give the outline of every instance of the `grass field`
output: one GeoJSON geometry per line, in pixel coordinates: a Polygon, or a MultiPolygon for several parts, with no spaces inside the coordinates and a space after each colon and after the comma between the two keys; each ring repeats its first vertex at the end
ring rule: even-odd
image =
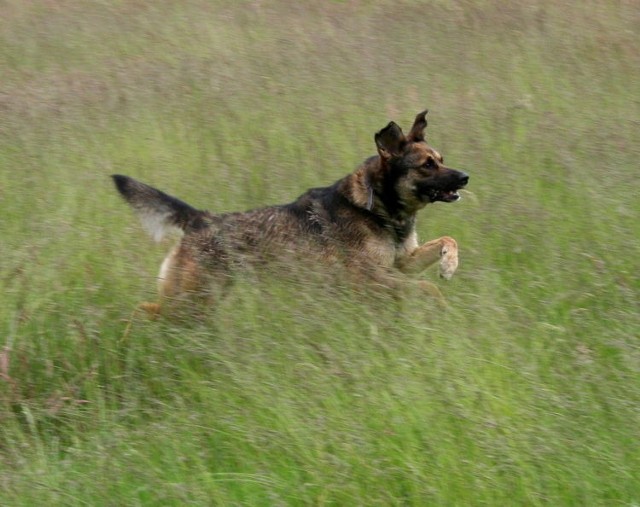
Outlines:
{"type": "Polygon", "coordinates": [[[0,506],[190,505],[639,506],[640,500],[640,213],[638,175],[640,148],[640,10],[635,0],[588,0],[581,2],[471,0],[314,2],[260,1],[3,1],[0,9],[0,506]],[[290,282],[240,283],[208,320],[189,325],[132,315],[135,305],[154,296],[156,271],[170,244],[154,244],[116,193],[108,176],[115,172],[131,175],[211,211],[239,210],[292,200],[308,187],[329,184],[375,152],[372,135],[392,119],[406,127],[425,106],[430,108],[428,138],[452,166],[471,174],[469,192],[458,204],[429,206],[419,217],[421,239],[452,235],[461,247],[461,269],[450,283],[437,281],[452,308],[442,315],[430,301],[406,300],[403,304],[290,282]]]}

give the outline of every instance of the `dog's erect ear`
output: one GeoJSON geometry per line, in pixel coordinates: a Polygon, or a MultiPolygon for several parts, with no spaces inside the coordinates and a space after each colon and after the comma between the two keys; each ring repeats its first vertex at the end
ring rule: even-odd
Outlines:
{"type": "Polygon", "coordinates": [[[428,110],[424,110],[417,115],[415,119],[414,123],[408,136],[407,137],[409,141],[416,142],[420,142],[425,140],[424,131],[427,126],[427,122],[426,117],[428,110]]]}
{"type": "Polygon", "coordinates": [[[399,155],[404,147],[407,141],[400,127],[395,122],[391,122],[383,129],[375,134],[375,142],[382,160],[387,160],[394,156],[399,155]]]}

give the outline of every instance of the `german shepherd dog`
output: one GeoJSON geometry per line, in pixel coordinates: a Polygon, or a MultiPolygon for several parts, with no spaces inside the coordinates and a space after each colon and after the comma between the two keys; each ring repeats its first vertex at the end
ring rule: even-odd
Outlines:
{"type": "MultiPolygon", "coordinates": [[[[181,230],[184,236],[162,263],[159,275],[160,303],[144,303],[140,306],[153,315],[176,300],[215,302],[236,272],[275,261],[285,261],[282,265],[299,261],[334,267],[340,265],[351,280],[361,283],[365,281],[397,291],[409,282],[406,273],[417,273],[439,261],[440,276],[448,280],[458,267],[458,248],[455,239],[443,237],[419,245],[416,230],[416,213],[429,203],[440,202],[450,203],[459,200],[458,191],[468,183],[469,175],[445,166],[442,155],[425,142],[426,111],[419,112],[407,136],[394,121],[374,135],[378,154],[365,160],[355,171],[327,187],[309,189],[293,202],[237,213],[216,214],[197,209],[156,189],[123,175],[112,175],[118,191],[137,213],[146,229],[159,241],[171,229],[181,230]]],[[[440,298],[441,294],[435,285],[423,280],[416,283],[427,293],[440,298]]]]}

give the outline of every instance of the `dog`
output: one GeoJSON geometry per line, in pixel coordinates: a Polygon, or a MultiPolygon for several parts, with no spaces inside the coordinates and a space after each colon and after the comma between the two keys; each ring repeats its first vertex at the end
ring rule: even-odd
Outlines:
{"type": "MultiPolygon", "coordinates": [[[[183,232],[182,239],[163,261],[159,275],[159,303],[144,303],[140,306],[154,316],[177,300],[215,302],[238,271],[282,261],[282,267],[299,262],[341,267],[355,283],[368,282],[397,292],[410,281],[406,274],[416,274],[438,262],[441,277],[449,280],[458,267],[458,246],[453,238],[446,236],[419,245],[416,229],[416,213],[428,204],[437,202],[452,203],[460,198],[458,191],[467,185],[470,176],[461,171],[445,166],[443,156],[425,141],[426,111],[419,112],[407,136],[394,121],[375,134],[374,138],[377,154],[368,158],[353,172],[330,186],[310,189],[289,204],[270,206],[243,212],[216,214],[197,209],[178,199],[127,176],[111,175],[118,191],[137,213],[144,226],[158,242],[172,229],[183,232]]],[[[432,283],[422,280],[416,282],[428,294],[441,299],[440,290],[432,283]]]]}

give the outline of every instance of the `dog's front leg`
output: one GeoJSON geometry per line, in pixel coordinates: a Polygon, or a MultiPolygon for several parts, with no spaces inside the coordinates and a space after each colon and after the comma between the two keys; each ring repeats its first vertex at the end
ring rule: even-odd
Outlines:
{"type": "Polygon", "coordinates": [[[368,280],[381,288],[389,291],[389,295],[396,298],[403,298],[407,293],[411,293],[411,287],[417,287],[425,294],[433,298],[442,306],[447,306],[444,297],[438,287],[434,284],[426,280],[420,280],[416,281],[405,277],[399,273],[394,273],[380,268],[375,270],[368,270],[359,274],[366,276],[368,280]]]}
{"type": "Polygon", "coordinates": [[[455,272],[458,266],[458,251],[457,242],[451,237],[446,236],[428,242],[401,256],[396,261],[396,267],[401,271],[405,273],[419,273],[431,265],[439,261],[440,276],[446,279],[450,279],[455,272]]]}

